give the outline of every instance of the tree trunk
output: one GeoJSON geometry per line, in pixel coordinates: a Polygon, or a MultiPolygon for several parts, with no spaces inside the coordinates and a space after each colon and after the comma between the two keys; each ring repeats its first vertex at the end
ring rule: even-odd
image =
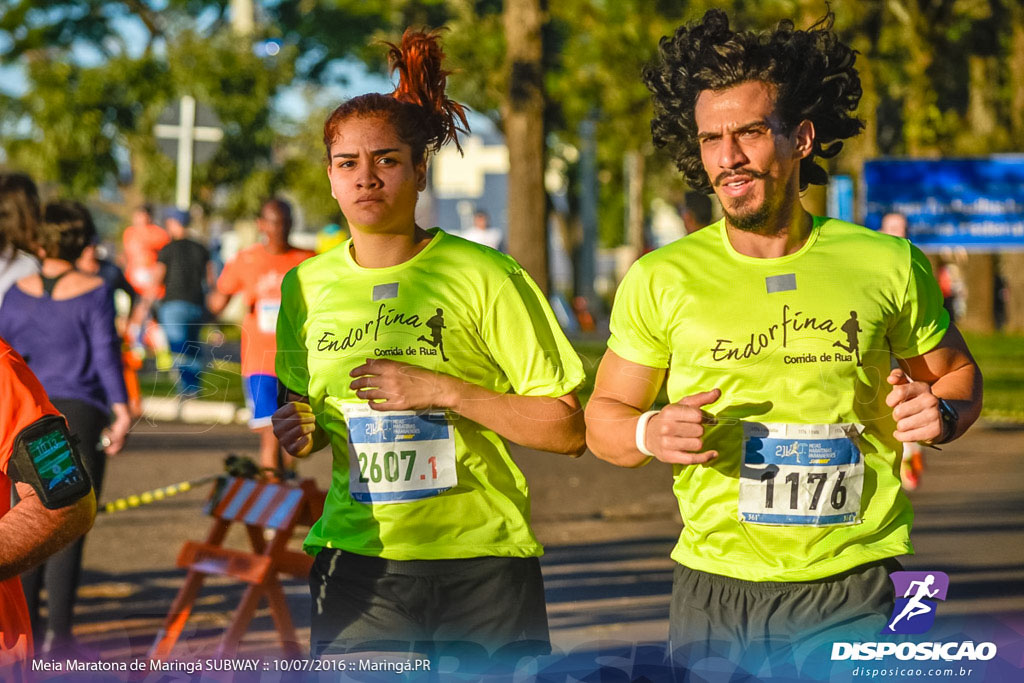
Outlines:
{"type": "Polygon", "coordinates": [[[252,0],[230,0],[231,16],[231,25],[236,34],[243,37],[251,38],[254,32],[255,26],[255,14],[252,0]]]}
{"type": "Polygon", "coordinates": [[[1000,255],[1001,267],[1000,271],[1005,282],[1007,294],[1006,309],[1005,331],[1017,334],[1024,334],[1024,253],[1018,252],[1005,252],[1000,255]]]}
{"type": "MultiPolygon", "coordinates": [[[[865,126],[861,133],[851,141],[838,158],[838,166],[853,176],[856,188],[863,188],[862,174],[865,161],[879,157],[878,143],[878,109],[880,98],[873,65],[869,57],[872,47],[871,40],[861,36],[853,45],[860,53],[857,58],[857,65],[861,79],[862,93],[858,113],[865,126]]],[[[862,223],[864,219],[860,209],[860,202],[854,202],[856,222],[862,223]]]]}
{"type": "Polygon", "coordinates": [[[541,31],[544,15],[539,0],[505,0],[504,25],[507,43],[506,66],[509,86],[508,97],[503,117],[506,142],[509,149],[508,195],[508,250],[534,279],[544,292],[548,292],[548,247],[546,223],[547,205],[544,183],[544,104],[541,31]]]}
{"type": "Polygon", "coordinates": [[[964,274],[967,291],[966,296],[967,300],[965,313],[958,326],[967,331],[983,333],[991,333],[995,330],[994,313],[994,297],[995,259],[992,253],[971,254],[965,263],[964,274]]]}
{"type": "Polygon", "coordinates": [[[997,126],[996,115],[998,105],[992,85],[996,76],[996,68],[993,58],[981,55],[972,55],[968,57],[970,90],[967,117],[969,135],[973,142],[973,153],[990,151],[997,126]],[[983,144],[986,149],[979,149],[983,144]]]}
{"type": "Polygon", "coordinates": [[[120,184],[119,188],[122,198],[121,206],[117,212],[126,225],[129,222],[133,211],[148,201],[141,187],[141,179],[145,170],[145,157],[136,149],[131,149],[133,145],[129,144],[130,181],[126,184],[120,184]]]}
{"type": "Polygon", "coordinates": [[[874,65],[870,59],[865,56],[871,48],[870,40],[862,40],[860,49],[863,53],[858,56],[857,64],[861,80],[862,92],[858,113],[860,117],[864,122],[864,128],[851,145],[855,150],[854,154],[858,160],[854,167],[860,169],[865,159],[872,159],[879,156],[878,143],[878,110],[880,99],[874,65]]]}
{"type": "Polygon", "coordinates": [[[635,252],[634,260],[643,255],[645,249],[644,228],[644,212],[643,197],[645,160],[643,154],[637,150],[631,150],[626,153],[625,159],[626,183],[626,242],[635,252]]]}
{"type": "Polygon", "coordinates": [[[1011,89],[1011,98],[1010,115],[1012,139],[1017,148],[1024,144],[1024,8],[1011,2],[1011,19],[1012,23],[1010,49],[1008,63],[1009,77],[1007,81],[1011,89]]]}
{"type": "MultiPolygon", "coordinates": [[[[994,253],[970,253],[967,258],[965,277],[967,282],[966,311],[963,322],[964,329],[988,334],[996,329],[995,312],[995,283],[996,261],[994,253]]],[[[991,152],[996,125],[986,58],[977,55],[969,57],[969,103],[966,119],[973,153],[991,152]]]]}
{"type": "Polygon", "coordinates": [[[598,241],[598,196],[596,122],[598,116],[595,109],[579,126],[580,152],[578,172],[579,176],[579,239],[574,254],[574,272],[575,296],[583,297],[591,311],[596,312],[600,310],[599,301],[595,291],[596,266],[598,241]]]}
{"type": "Polygon", "coordinates": [[[936,92],[928,73],[933,61],[933,50],[928,21],[916,3],[909,3],[905,6],[895,5],[890,10],[895,12],[897,20],[903,24],[906,55],[905,65],[907,80],[903,103],[904,133],[907,154],[912,157],[937,157],[933,127],[938,113],[936,92]],[[904,8],[896,13],[896,7],[904,8]]]}
{"type": "MultiPolygon", "coordinates": [[[[1010,50],[1008,63],[1009,75],[1008,82],[1011,88],[1010,125],[1012,144],[1019,149],[1024,143],[1024,6],[1011,2],[1011,20],[1012,24],[1010,50]]],[[[1024,254],[1017,252],[1009,252],[1001,255],[1003,277],[1006,281],[1008,296],[1006,311],[1006,331],[1024,334],[1024,254]]]]}

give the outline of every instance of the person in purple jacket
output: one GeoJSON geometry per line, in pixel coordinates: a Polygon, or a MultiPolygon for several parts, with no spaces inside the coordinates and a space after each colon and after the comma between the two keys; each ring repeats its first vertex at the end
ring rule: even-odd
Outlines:
{"type": "MultiPolygon", "coordinates": [[[[123,374],[119,339],[114,328],[114,310],[111,293],[101,278],[76,271],[73,264],[92,238],[93,222],[84,207],[70,202],[56,202],[46,205],[40,230],[42,261],[40,273],[22,278],[7,293],[0,308],[0,335],[23,356],[44,387],[56,408],[66,417],[71,432],[78,437],[82,460],[98,497],[102,486],[106,455],[114,455],[123,448],[131,423],[123,374]]],[[[83,543],[81,538],[47,560],[45,564],[21,576],[36,640],[44,653],[75,653],[71,630],[74,603],[80,571],[83,543]],[[45,632],[40,617],[40,589],[46,585],[48,616],[45,632]]]]}

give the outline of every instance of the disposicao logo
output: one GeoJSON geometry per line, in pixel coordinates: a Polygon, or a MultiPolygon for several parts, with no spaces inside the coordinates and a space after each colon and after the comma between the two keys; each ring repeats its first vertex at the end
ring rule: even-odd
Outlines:
{"type": "Polygon", "coordinates": [[[889,574],[896,593],[895,607],[887,625],[880,633],[885,634],[919,634],[927,632],[934,624],[937,601],[946,599],[950,579],[944,572],[936,571],[902,571],[889,574]]]}
{"type": "MultiPolygon", "coordinates": [[[[937,571],[916,572],[902,571],[889,574],[895,589],[895,606],[882,635],[901,635],[925,633],[934,625],[937,602],[946,599],[950,579],[945,573],[937,571]]],[[[834,642],[831,655],[831,660],[881,660],[891,656],[900,660],[943,661],[985,661],[994,658],[997,653],[997,646],[992,642],[954,641],[948,642],[834,642]]]]}

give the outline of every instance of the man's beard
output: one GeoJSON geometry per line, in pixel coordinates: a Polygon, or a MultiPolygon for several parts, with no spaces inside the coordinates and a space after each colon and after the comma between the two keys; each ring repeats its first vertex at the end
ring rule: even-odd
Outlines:
{"type": "MultiPolygon", "coordinates": [[[[766,195],[758,207],[742,213],[729,211],[726,207],[726,202],[719,199],[728,224],[737,229],[755,234],[768,235],[775,234],[776,230],[769,220],[775,207],[771,206],[769,200],[766,195]]],[[[743,168],[742,173],[751,176],[754,181],[764,181],[770,174],[743,168]]],[[[733,173],[726,172],[716,178],[716,185],[728,182],[733,173]]],[[[742,209],[751,201],[749,196],[739,199],[738,208],[742,209]]]]}
{"type": "Polygon", "coordinates": [[[763,201],[760,206],[752,211],[740,214],[738,213],[731,213],[723,207],[723,212],[729,225],[742,231],[763,235],[774,234],[775,230],[771,227],[768,220],[772,213],[767,201],[763,201]]]}

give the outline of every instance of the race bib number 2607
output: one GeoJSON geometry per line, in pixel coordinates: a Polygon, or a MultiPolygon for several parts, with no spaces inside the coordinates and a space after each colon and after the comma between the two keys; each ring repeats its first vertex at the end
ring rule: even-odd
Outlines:
{"type": "Polygon", "coordinates": [[[345,404],[344,411],[349,433],[350,494],[355,501],[374,504],[404,502],[435,496],[455,486],[457,482],[454,429],[443,412],[389,411],[385,412],[375,411],[365,404],[345,404]]]}

